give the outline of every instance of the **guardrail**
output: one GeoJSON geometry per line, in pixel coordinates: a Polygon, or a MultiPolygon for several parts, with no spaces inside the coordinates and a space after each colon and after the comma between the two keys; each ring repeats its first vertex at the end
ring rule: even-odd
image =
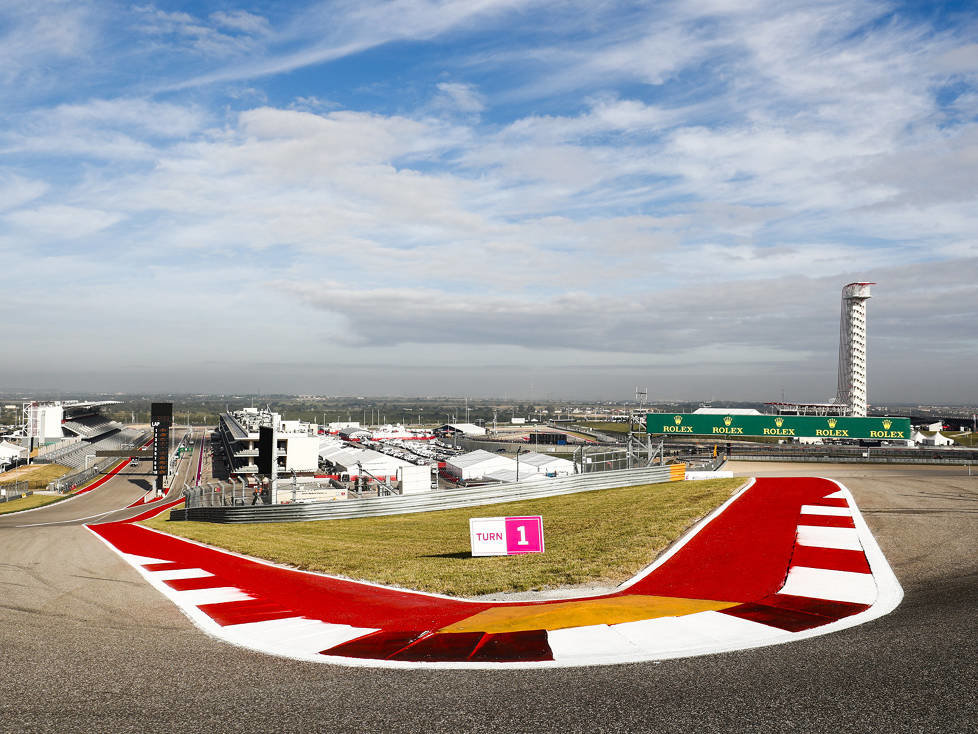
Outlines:
{"type": "Polygon", "coordinates": [[[0,484],[0,502],[4,502],[9,501],[33,494],[33,491],[29,489],[29,481],[18,481],[0,484]]]}
{"type": "Polygon", "coordinates": [[[581,492],[667,482],[684,479],[685,464],[662,466],[604,472],[560,478],[535,480],[473,488],[436,490],[428,494],[407,495],[303,504],[296,504],[199,507],[171,511],[169,519],[230,523],[286,522],[371,517],[470,507],[541,498],[581,492]]]}
{"type": "Polygon", "coordinates": [[[760,454],[756,455],[744,454],[738,454],[728,457],[730,461],[774,462],[796,463],[885,464],[917,465],[974,466],[978,466],[978,460],[965,458],[957,459],[922,457],[917,458],[895,457],[890,457],[879,455],[864,455],[860,456],[844,455],[782,455],[760,454]]]}

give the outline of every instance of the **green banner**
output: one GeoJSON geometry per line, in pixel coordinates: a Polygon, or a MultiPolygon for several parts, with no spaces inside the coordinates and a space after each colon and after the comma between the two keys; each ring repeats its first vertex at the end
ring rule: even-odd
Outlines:
{"type": "Polygon", "coordinates": [[[646,418],[648,434],[683,434],[691,436],[762,436],[784,438],[837,438],[885,440],[907,440],[911,438],[910,418],[868,417],[824,417],[783,415],[696,414],[658,414],[649,413],[646,418]]]}

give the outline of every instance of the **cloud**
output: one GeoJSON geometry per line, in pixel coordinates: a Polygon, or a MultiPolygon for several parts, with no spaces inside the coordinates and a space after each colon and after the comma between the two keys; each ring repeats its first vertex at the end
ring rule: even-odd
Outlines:
{"type": "Polygon", "coordinates": [[[102,231],[120,222],[125,217],[118,213],[64,205],[47,205],[29,209],[21,209],[7,213],[2,218],[7,225],[18,229],[36,243],[81,239],[102,231]]]}
{"type": "Polygon", "coordinates": [[[49,185],[43,181],[34,180],[12,173],[5,173],[0,169],[0,211],[17,208],[43,195],[49,189],[49,185]]]}
{"type": "Polygon", "coordinates": [[[455,111],[465,114],[477,114],[484,110],[486,106],[485,98],[473,85],[455,82],[444,82],[436,85],[439,93],[434,102],[434,106],[451,112],[455,111]]]}
{"type": "Polygon", "coordinates": [[[239,9],[231,11],[219,11],[212,13],[209,17],[215,24],[234,30],[254,34],[265,34],[269,32],[270,26],[267,18],[239,9]]]}
{"type": "Polygon", "coordinates": [[[97,26],[90,8],[83,2],[63,2],[52,0],[37,3],[12,0],[0,5],[0,85],[10,86],[11,92],[23,93],[23,87],[34,86],[47,88],[56,83],[59,69],[66,62],[85,58],[96,42],[97,26]]]}
{"type": "Polygon", "coordinates": [[[261,15],[227,9],[201,15],[142,6],[127,16],[141,34],[99,46],[104,77],[65,76],[63,93],[0,111],[0,200],[5,254],[34,250],[48,258],[12,267],[59,275],[72,270],[71,251],[97,256],[104,284],[124,280],[143,293],[158,293],[158,277],[195,273],[195,283],[253,321],[272,308],[276,351],[352,364],[399,359],[509,364],[512,369],[546,362],[666,366],[679,353],[683,376],[716,351],[740,366],[745,382],[775,361],[805,374],[834,370],[839,286],[862,277],[882,283],[872,309],[875,342],[893,363],[915,338],[914,366],[928,350],[966,361],[978,352],[969,334],[978,227],[974,170],[978,160],[978,93],[966,66],[973,46],[962,29],[941,29],[875,2],[578,4],[428,2],[362,3],[349,1],[261,15]],[[925,282],[939,282],[959,307],[942,310],[921,291],[925,282]],[[368,49],[377,51],[350,64],[275,77],[368,49]],[[928,302],[929,313],[890,306],[928,302]],[[125,251],[125,265],[103,253],[125,251]]]}

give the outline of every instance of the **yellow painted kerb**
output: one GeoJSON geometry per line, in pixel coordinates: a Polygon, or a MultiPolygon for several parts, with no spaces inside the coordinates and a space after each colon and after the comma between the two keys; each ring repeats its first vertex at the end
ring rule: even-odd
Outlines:
{"type": "Polygon", "coordinates": [[[441,632],[476,632],[496,633],[543,629],[550,630],[601,624],[609,625],[662,617],[679,616],[705,611],[714,611],[736,606],[739,602],[718,601],[642,595],[627,596],[532,605],[503,605],[488,609],[439,630],[441,632]]]}

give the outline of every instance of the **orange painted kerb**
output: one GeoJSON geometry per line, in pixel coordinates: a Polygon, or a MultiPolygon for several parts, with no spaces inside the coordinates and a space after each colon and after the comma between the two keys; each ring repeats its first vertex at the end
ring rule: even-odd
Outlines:
{"type": "Polygon", "coordinates": [[[549,630],[604,624],[610,625],[656,618],[681,616],[706,611],[714,611],[736,606],[738,602],[706,600],[644,595],[629,596],[570,601],[561,603],[493,607],[443,628],[438,632],[474,632],[497,633],[542,629],[549,630]]]}

